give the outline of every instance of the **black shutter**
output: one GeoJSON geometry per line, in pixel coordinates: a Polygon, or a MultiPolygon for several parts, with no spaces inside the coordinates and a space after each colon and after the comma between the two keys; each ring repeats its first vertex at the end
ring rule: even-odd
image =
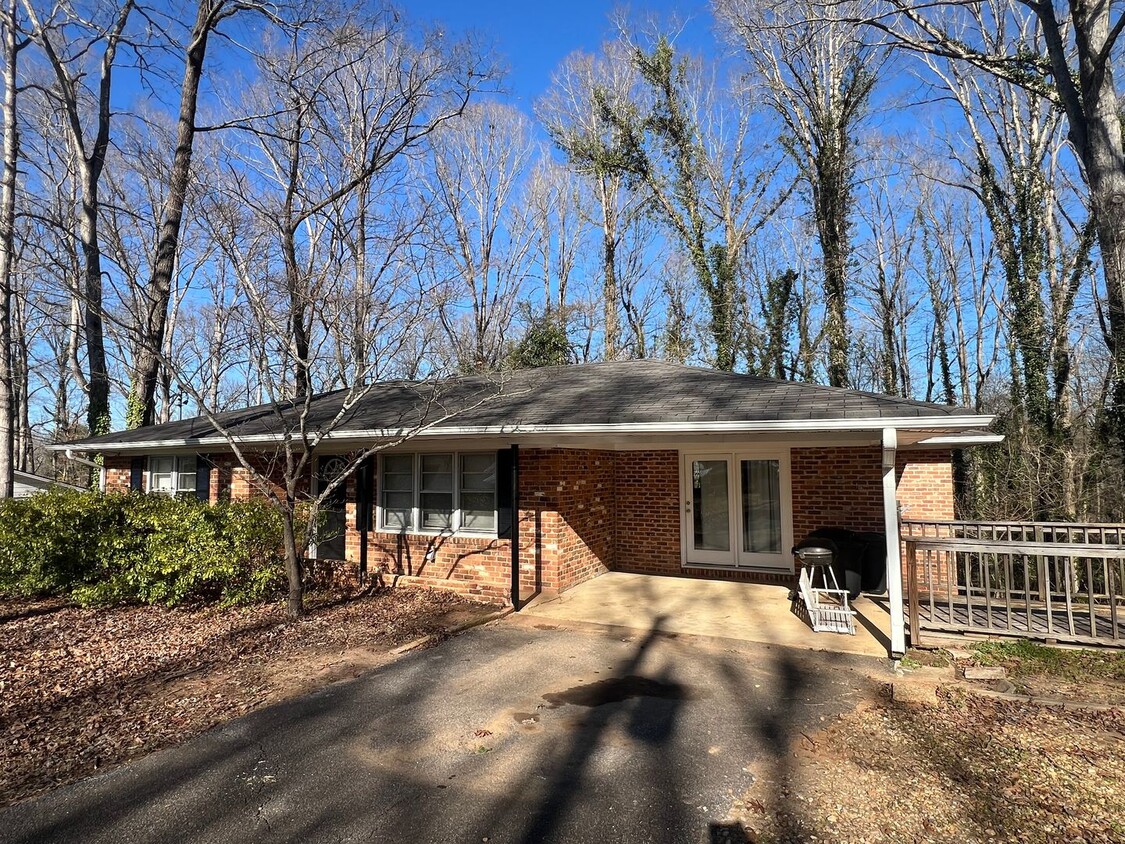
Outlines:
{"type": "Polygon", "coordinates": [[[357,468],[355,476],[356,494],[356,530],[363,532],[370,531],[373,525],[374,493],[376,459],[374,455],[362,461],[357,468]]]}
{"type": "Polygon", "coordinates": [[[142,456],[138,456],[131,459],[130,474],[130,489],[134,491],[143,491],[143,475],[145,467],[146,458],[142,456]]]}
{"type": "Polygon", "coordinates": [[[209,456],[201,454],[196,456],[196,486],[195,493],[198,500],[204,502],[209,502],[210,498],[210,481],[211,469],[213,464],[209,456]]]}
{"type": "Polygon", "coordinates": [[[500,538],[510,538],[512,534],[513,514],[513,453],[511,449],[502,449],[497,451],[496,460],[497,535],[500,538]]]}

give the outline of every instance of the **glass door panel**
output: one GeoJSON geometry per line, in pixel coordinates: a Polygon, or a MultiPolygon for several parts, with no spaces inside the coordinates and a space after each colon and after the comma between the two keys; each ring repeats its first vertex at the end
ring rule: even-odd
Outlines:
{"type": "Polygon", "coordinates": [[[782,546],[782,533],[780,487],[780,468],[778,460],[741,460],[742,552],[753,553],[780,554],[782,546]]]}
{"type": "Polygon", "coordinates": [[[734,559],[731,528],[730,461],[723,458],[700,458],[687,460],[691,499],[688,505],[690,520],[689,533],[688,562],[719,564],[732,564],[734,559]]]}

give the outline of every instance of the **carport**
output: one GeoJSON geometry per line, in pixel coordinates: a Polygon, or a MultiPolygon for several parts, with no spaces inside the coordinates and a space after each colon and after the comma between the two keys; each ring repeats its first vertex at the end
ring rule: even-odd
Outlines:
{"type": "Polygon", "coordinates": [[[641,630],[658,629],[667,634],[726,638],[739,641],[885,657],[890,649],[891,617],[887,598],[862,596],[852,603],[856,613],[856,635],[815,633],[801,615],[801,604],[789,600],[789,586],[698,578],[609,572],[577,585],[556,597],[534,601],[521,612],[551,625],[584,625],[641,630]]]}

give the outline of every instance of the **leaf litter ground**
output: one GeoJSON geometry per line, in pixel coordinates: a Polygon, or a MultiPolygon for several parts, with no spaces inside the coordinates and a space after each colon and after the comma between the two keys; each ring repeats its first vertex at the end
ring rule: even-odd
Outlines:
{"type": "Polygon", "coordinates": [[[310,598],[308,616],[297,622],[286,622],[283,606],[275,604],[243,608],[170,609],[157,607],[83,609],[52,602],[0,604],[0,805],[5,805],[190,737],[251,710],[340,679],[354,677],[390,660],[394,647],[490,613],[491,609],[443,592],[400,588],[361,595],[320,594],[310,598]]]}

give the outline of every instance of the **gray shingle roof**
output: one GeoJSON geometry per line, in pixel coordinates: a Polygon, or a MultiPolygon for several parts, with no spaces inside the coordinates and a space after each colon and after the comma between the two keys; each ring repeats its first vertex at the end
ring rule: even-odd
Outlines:
{"type": "MultiPolygon", "coordinates": [[[[455,428],[525,429],[562,426],[614,430],[625,424],[652,427],[721,424],[856,422],[858,427],[872,427],[874,421],[889,419],[917,421],[941,429],[946,422],[961,428],[972,410],[814,384],[780,381],[652,360],[598,363],[512,372],[501,375],[456,377],[427,382],[384,382],[373,387],[332,425],[348,394],[343,390],[317,395],[309,404],[307,428],[314,431],[330,426],[337,436],[349,431],[393,430],[426,425],[436,433],[455,428]]],[[[89,450],[132,444],[200,440],[216,437],[217,431],[204,416],[133,431],[115,433],[70,444],[89,450]]],[[[242,437],[268,436],[295,427],[296,409],[265,405],[221,414],[218,420],[232,433],[242,437]]]]}

